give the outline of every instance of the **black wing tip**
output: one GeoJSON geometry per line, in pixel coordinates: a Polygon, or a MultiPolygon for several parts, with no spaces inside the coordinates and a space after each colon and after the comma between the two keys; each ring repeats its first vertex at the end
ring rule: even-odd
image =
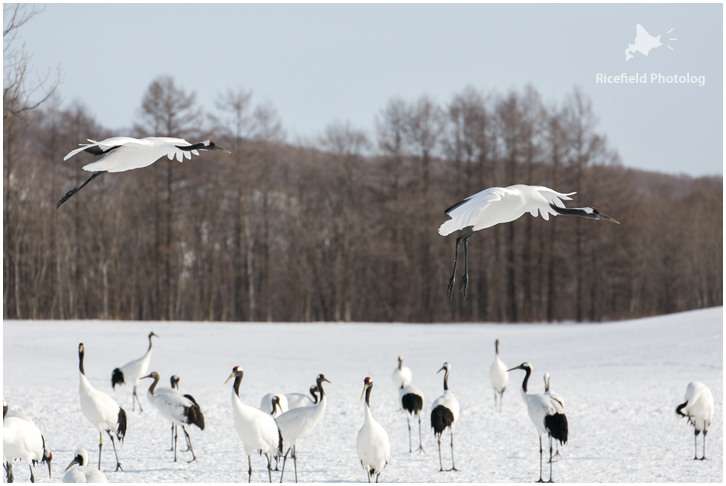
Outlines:
{"type": "Polygon", "coordinates": [[[119,368],[115,368],[112,373],[112,389],[115,389],[115,386],[125,384],[124,376],[122,371],[119,368]]]}
{"type": "Polygon", "coordinates": [[[445,214],[448,214],[455,209],[460,206],[466,203],[469,199],[470,198],[466,198],[456,203],[445,210],[445,214]]]}
{"type": "Polygon", "coordinates": [[[127,427],[127,414],[123,408],[119,407],[118,420],[118,427],[116,433],[117,438],[122,443],[126,435],[127,427]]]}

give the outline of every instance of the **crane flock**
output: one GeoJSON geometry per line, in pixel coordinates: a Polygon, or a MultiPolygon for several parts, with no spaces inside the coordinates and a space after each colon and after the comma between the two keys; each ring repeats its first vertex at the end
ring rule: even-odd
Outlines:
{"type": "MultiPolygon", "coordinates": [[[[225,383],[234,380],[231,396],[231,415],[247,459],[248,482],[252,482],[252,454],[258,451],[267,457],[268,480],[272,482],[271,458],[284,458],[279,482],[282,482],[288,454],[293,459],[297,483],[297,444],[308,436],[324,416],[328,399],[322,383],[331,383],[323,374],[318,374],[309,393],[269,393],[262,398],[258,408],[244,403],[239,393],[244,373],[240,366],[234,366],[225,383]]],[[[468,231],[456,238],[453,270],[447,286],[447,296],[451,300],[455,283],[460,243],[464,243],[464,271],[459,288],[465,299],[468,286],[468,240],[476,231],[516,220],[526,213],[549,220],[549,216],[568,215],[615,223],[619,222],[592,207],[566,208],[563,202],[576,193],[560,193],[546,187],[517,184],[507,187],[492,187],[468,197],[444,210],[450,218],[439,227],[442,237],[471,226],[468,231]]],[[[180,138],[158,137],[135,139],[128,137],[115,137],[97,142],[92,140],[67,154],[64,161],[83,151],[102,158],[82,167],[93,174],[78,187],[70,190],[57,202],[56,209],[96,178],[107,172],[121,172],[149,166],[163,156],[182,162],[203,150],[229,152],[209,140],[192,144],[180,138]]],[[[543,434],[549,441],[550,482],[552,482],[553,440],[563,445],[568,442],[568,424],[562,397],[549,389],[549,374],[544,375],[545,391],[541,394],[528,392],[528,381],[534,369],[528,361],[508,370],[499,356],[499,339],[496,339],[494,361],[490,369],[490,382],[494,392],[494,409],[501,414],[503,396],[508,384],[509,373],[516,370],[525,371],[520,391],[529,416],[539,436],[540,468],[539,482],[543,482],[543,434]]],[[[123,442],[127,432],[127,413],[109,395],[94,388],[87,379],[84,368],[85,345],[81,342],[78,347],[80,407],[83,415],[99,432],[98,468],[88,466],[88,452],[81,447],[77,449],[64,477],[64,482],[107,482],[100,470],[104,431],[111,440],[116,458],[116,472],[122,470],[114,439],[123,442]]],[[[132,412],[137,404],[144,412],[136,390],[140,379],[153,379],[146,397],[172,426],[172,447],[176,461],[176,426],[182,426],[193,461],[197,461],[185,425],[193,424],[204,431],[204,416],[198,403],[191,395],[182,395],[178,390],[178,377],[172,375],[170,388],[157,387],[161,375],[154,371],[148,374],[154,333],[149,332],[146,354],[112,371],[112,388],[125,383],[132,385],[132,412]]],[[[34,481],[33,464],[39,460],[47,463],[50,478],[52,454],[43,436],[30,419],[9,413],[4,402],[3,427],[3,443],[8,483],[13,481],[12,462],[17,458],[25,460],[30,468],[31,481],[34,481]]],[[[374,417],[371,408],[372,377],[365,377],[361,397],[364,401],[363,424],[358,433],[356,443],[358,457],[369,481],[377,481],[392,457],[388,433],[374,417]]],[[[454,460],[454,427],[461,416],[459,402],[449,388],[450,363],[446,361],[437,373],[443,372],[443,393],[431,403],[430,424],[437,441],[440,471],[444,471],[441,448],[441,437],[448,428],[450,435],[451,471],[457,471],[454,460]]],[[[697,437],[703,431],[703,451],[701,460],[705,459],[705,440],[713,415],[713,396],[703,383],[693,382],[688,385],[684,402],[677,407],[676,414],[687,418],[694,428],[698,460],[697,437]]],[[[399,394],[398,403],[408,419],[409,453],[413,452],[411,436],[410,416],[416,416],[419,423],[419,451],[423,452],[421,429],[421,414],[424,404],[424,393],[412,383],[412,373],[400,357],[391,377],[399,394]]]]}

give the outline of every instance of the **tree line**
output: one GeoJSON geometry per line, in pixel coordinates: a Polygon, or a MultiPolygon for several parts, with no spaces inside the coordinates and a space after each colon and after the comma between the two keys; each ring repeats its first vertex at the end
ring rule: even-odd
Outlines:
{"type": "Polygon", "coordinates": [[[372,132],[343,121],[332,121],[317,139],[290,141],[272,103],[256,103],[252,92],[238,87],[218,94],[213,110],[202,110],[195,97],[167,75],[152,80],[140,103],[137,123],[123,133],[110,133],[80,101],[61,109],[51,101],[14,114],[8,111],[19,103],[4,91],[3,216],[3,318],[24,319],[216,320],[231,321],[353,321],[414,322],[487,321],[503,322],[622,319],[722,305],[722,178],[663,175],[624,167],[598,126],[592,103],[576,88],[556,104],[545,104],[534,87],[502,94],[486,93],[468,85],[443,104],[426,95],[412,100],[394,96],[378,111],[372,132]],[[528,216],[477,233],[470,239],[468,298],[455,291],[451,302],[445,295],[453,261],[455,235],[444,238],[436,233],[450,205],[485,188],[517,183],[547,186],[561,192],[577,192],[567,206],[596,206],[622,223],[615,225],[565,216],[544,220],[528,216]],[[148,168],[100,177],[56,211],[57,199],[89,177],[80,167],[95,159],[84,152],[64,162],[63,157],[81,143],[117,135],[182,137],[192,142],[210,138],[233,154],[206,152],[183,163],[163,158],[148,168]]]}

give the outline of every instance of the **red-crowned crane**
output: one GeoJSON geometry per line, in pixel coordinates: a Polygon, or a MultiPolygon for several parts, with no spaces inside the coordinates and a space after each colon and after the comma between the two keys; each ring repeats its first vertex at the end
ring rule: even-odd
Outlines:
{"type": "Polygon", "coordinates": [[[88,466],[88,452],[83,448],[78,448],[75,452],[75,457],[65,469],[65,474],[63,478],[63,483],[108,483],[106,476],[99,470],[88,466]]]}
{"type": "Polygon", "coordinates": [[[281,433],[283,439],[288,445],[287,451],[285,451],[281,476],[281,483],[284,473],[285,465],[288,453],[292,452],[291,457],[293,458],[295,471],[295,482],[298,482],[296,460],[296,446],[297,442],[305,437],[311,432],[322,417],[325,410],[327,401],[322,383],[325,382],[331,383],[323,374],[319,374],[316,379],[317,388],[320,394],[319,402],[313,406],[302,407],[291,410],[282,414],[275,419],[281,433]]]}
{"type": "MultiPolygon", "coordinates": [[[[544,394],[551,397],[555,401],[559,402],[564,412],[565,406],[565,401],[563,397],[558,393],[550,390],[550,377],[549,373],[545,373],[543,378],[544,380],[545,391],[544,394]]],[[[559,443],[555,440],[556,451],[554,455],[556,457],[560,457],[559,448],[559,443]]]]}
{"type": "Polygon", "coordinates": [[[527,384],[533,369],[532,365],[527,361],[518,366],[510,369],[508,371],[520,369],[525,371],[526,373],[522,383],[521,394],[527,408],[530,419],[535,426],[539,435],[540,469],[540,479],[536,482],[544,482],[542,478],[542,464],[543,458],[542,435],[545,434],[549,437],[550,443],[550,477],[549,482],[553,482],[552,473],[552,459],[553,453],[552,440],[554,439],[563,444],[567,443],[568,431],[568,423],[561,404],[548,395],[527,393],[527,384]]]}
{"type": "Polygon", "coordinates": [[[397,389],[405,388],[405,387],[409,386],[412,381],[412,373],[410,369],[402,364],[403,360],[402,356],[398,356],[398,364],[396,368],[394,368],[392,375],[392,379],[397,389]]]}
{"type": "Polygon", "coordinates": [[[288,403],[286,395],[280,394],[268,393],[261,398],[259,409],[262,411],[272,415],[274,419],[280,414],[286,412],[288,409],[288,403]],[[274,404],[276,398],[277,404],[276,408],[274,404]]]}
{"type": "Polygon", "coordinates": [[[33,466],[38,462],[43,462],[47,464],[49,475],[51,479],[51,463],[53,455],[46,445],[44,437],[36,425],[28,417],[21,413],[8,413],[7,405],[3,400],[3,456],[8,460],[5,464],[8,483],[12,483],[14,479],[12,463],[16,459],[22,459],[29,465],[31,482],[35,482],[33,466]]]}
{"type": "MultiPolygon", "coordinates": [[[[204,430],[205,426],[204,416],[200,407],[194,398],[190,395],[182,395],[178,390],[171,388],[157,387],[160,377],[156,370],[147,375],[140,378],[142,379],[151,378],[154,380],[150,386],[147,393],[148,399],[157,409],[164,419],[168,420],[174,425],[181,425],[188,445],[193,457],[189,462],[196,462],[196,457],[191,444],[191,440],[189,435],[185,428],[185,425],[196,425],[200,430],[204,430]]],[[[174,440],[174,462],[177,462],[177,436],[175,433],[174,440]]]]}
{"type": "Polygon", "coordinates": [[[82,169],[93,173],[86,181],[77,188],[71,189],[57,202],[57,208],[97,177],[108,172],[120,172],[149,166],[161,157],[166,156],[171,160],[176,156],[178,161],[182,162],[184,158],[191,159],[192,154],[199,155],[199,150],[230,152],[216,145],[213,141],[209,140],[193,144],[179,138],[161,137],[149,137],[142,139],[136,139],[128,137],[114,137],[98,142],[89,139],[90,144],[81,144],[81,147],[70,152],[63,158],[66,160],[79,153],[84,151],[96,156],[103,156],[98,161],[85,165],[82,169]]]}
{"type": "Polygon", "coordinates": [[[570,196],[576,193],[559,193],[544,186],[531,186],[519,184],[506,187],[492,187],[470,196],[444,210],[452,218],[442,224],[438,230],[440,235],[444,236],[472,225],[471,230],[457,238],[453,271],[448,284],[447,295],[451,299],[455,281],[460,242],[464,241],[465,261],[465,269],[460,286],[465,298],[468,285],[468,239],[477,231],[503,223],[514,221],[528,212],[535,217],[539,214],[547,221],[550,215],[571,215],[620,224],[616,220],[600,212],[595,207],[577,208],[565,208],[561,200],[571,200],[570,196]]]}
{"type": "Polygon", "coordinates": [[[249,466],[248,473],[248,482],[251,482],[252,471],[251,456],[254,451],[259,450],[267,456],[267,464],[269,480],[271,484],[271,456],[278,456],[282,454],[283,438],[274,418],[270,415],[256,408],[242,403],[239,397],[239,390],[244,374],[243,368],[235,366],[225,383],[234,378],[232,397],[232,405],[235,427],[238,434],[243,443],[249,466]]]}
{"type": "Polygon", "coordinates": [[[455,396],[449,391],[448,384],[448,379],[451,368],[449,363],[445,362],[438,372],[445,371],[443,382],[444,393],[433,402],[431,413],[431,425],[437,438],[440,462],[440,471],[444,471],[443,469],[441,453],[441,436],[445,429],[449,428],[451,436],[451,450],[452,466],[450,470],[456,471],[454,460],[453,431],[454,426],[460,412],[459,403],[455,396]]]}
{"type": "Polygon", "coordinates": [[[370,397],[373,386],[373,380],[369,377],[364,378],[364,387],[361,396],[361,400],[365,394],[364,417],[364,423],[358,433],[356,443],[357,453],[363,467],[366,471],[369,483],[371,482],[371,478],[374,474],[377,483],[382,470],[389,461],[390,457],[390,446],[388,434],[382,426],[373,418],[370,408],[370,397]]]}
{"type": "Polygon", "coordinates": [[[501,412],[503,394],[507,387],[509,378],[506,365],[501,361],[499,354],[499,339],[495,339],[495,358],[490,370],[490,381],[494,391],[494,400],[495,410],[497,410],[497,396],[499,396],[499,407],[498,411],[501,412]]]}
{"type": "Polygon", "coordinates": [[[116,459],[116,471],[122,468],[119,461],[112,432],[115,433],[119,442],[123,442],[126,433],[127,423],[127,414],[110,396],[95,389],[86,378],[84,368],[85,345],[79,342],[78,352],[79,356],[79,387],[80,403],[83,414],[99,431],[99,452],[98,469],[101,469],[101,457],[103,441],[103,432],[106,431],[112,442],[116,459]]]}
{"type": "Polygon", "coordinates": [[[133,383],[132,400],[132,411],[135,411],[135,402],[138,402],[141,412],[143,410],[137,394],[137,386],[141,377],[147,374],[151,356],[152,346],[152,337],[159,337],[153,331],[148,334],[149,345],[145,354],[141,357],[130,362],[119,368],[115,368],[112,373],[112,388],[115,389],[115,386],[127,383],[133,383]]]}
{"type": "Polygon", "coordinates": [[[409,452],[412,453],[412,445],[411,434],[410,417],[415,415],[418,419],[419,431],[419,446],[418,451],[425,452],[422,446],[421,423],[421,416],[420,414],[423,408],[424,398],[423,392],[414,385],[410,385],[400,389],[399,397],[402,408],[406,413],[409,437],[409,452]]]}
{"type": "Polygon", "coordinates": [[[703,431],[703,454],[700,460],[705,460],[705,445],[707,432],[713,417],[714,411],[714,402],[712,394],[709,388],[705,384],[695,381],[688,384],[684,399],[686,400],[676,408],[676,412],[679,416],[688,418],[688,422],[694,427],[694,437],[695,453],[694,460],[699,459],[697,453],[697,437],[703,431]]]}

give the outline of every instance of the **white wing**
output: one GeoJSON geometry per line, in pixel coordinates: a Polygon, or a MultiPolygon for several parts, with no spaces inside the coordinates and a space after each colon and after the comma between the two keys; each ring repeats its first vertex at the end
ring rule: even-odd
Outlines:
{"type": "Polygon", "coordinates": [[[445,236],[453,232],[475,224],[480,215],[491,203],[501,200],[504,194],[504,188],[497,187],[493,187],[484,190],[465,199],[447,209],[446,213],[452,218],[444,223],[439,227],[439,234],[445,236]]]}

